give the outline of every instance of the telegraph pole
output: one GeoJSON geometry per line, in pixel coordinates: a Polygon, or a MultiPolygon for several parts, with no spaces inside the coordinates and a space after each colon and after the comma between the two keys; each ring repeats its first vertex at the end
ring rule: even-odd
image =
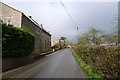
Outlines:
{"type": "Polygon", "coordinates": [[[79,37],[79,27],[77,27],[77,46],[79,46],[79,39],[78,41],[79,37]]]}

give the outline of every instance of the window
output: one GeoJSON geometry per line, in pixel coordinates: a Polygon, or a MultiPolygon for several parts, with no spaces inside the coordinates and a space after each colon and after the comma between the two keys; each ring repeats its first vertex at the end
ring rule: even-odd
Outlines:
{"type": "Polygon", "coordinates": [[[3,19],[3,22],[6,23],[7,23],[7,19],[3,19]]]}
{"type": "Polygon", "coordinates": [[[9,18],[7,21],[8,24],[12,24],[12,22],[9,18]]]}
{"type": "Polygon", "coordinates": [[[4,22],[8,24],[12,24],[12,20],[8,19],[3,19],[3,23],[4,22]]]}

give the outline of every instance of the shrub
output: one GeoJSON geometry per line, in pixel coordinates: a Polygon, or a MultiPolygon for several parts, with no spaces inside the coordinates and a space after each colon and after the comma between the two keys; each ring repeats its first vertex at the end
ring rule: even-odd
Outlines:
{"type": "Polygon", "coordinates": [[[90,78],[94,78],[94,80],[100,80],[101,78],[101,76],[99,74],[92,72],[92,68],[87,65],[80,57],[78,54],[73,51],[75,50],[72,50],[73,54],[78,62],[81,66],[87,73],[89,77],[90,78]]]}
{"type": "Polygon", "coordinates": [[[118,78],[120,73],[120,65],[119,67],[120,63],[120,50],[119,46],[82,46],[78,47],[74,47],[73,50],[80,56],[82,60],[86,62],[88,66],[90,66],[92,68],[93,72],[98,73],[100,74],[102,78],[118,78]]]}
{"type": "Polygon", "coordinates": [[[57,43],[53,45],[52,48],[53,49],[55,50],[60,49],[60,45],[61,44],[57,43]]]}
{"type": "Polygon", "coordinates": [[[13,27],[13,25],[8,25],[4,23],[0,23],[1,26],[2,24],[2,56],[5,57],[11,57],[20,56],[24,56],[29,54],[33,51],[34,47],[34,39],[35,41],[34,37],[34,33],[33,35],[30,31],[29,33],[28,31],[17,27],[13,27]]]}

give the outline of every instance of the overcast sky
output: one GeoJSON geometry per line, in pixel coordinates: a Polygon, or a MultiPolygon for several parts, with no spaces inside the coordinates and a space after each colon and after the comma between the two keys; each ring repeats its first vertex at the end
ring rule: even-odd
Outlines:
{"type": "MultiPolygon", "coordinates": [[[[76,41],[77,29],[77,28],[73,23],[70,18],[61,4],[59,0],[49,0],[49,2],[47,1],[42,0],[40,1],[35,0],[34,2],[30,0],[29,1],[19,0],[15,1],[5,0],[1,2],[3,2],[14,8],[19,10],[26,14],[28,16],[32,16],[32,18],[40,24],[43,24],[45,29],[48,31],[50,31],[52,35],[58,38],[59,38],[62,36],[68,37],[66,38],[74,42],[76,41]]],[[[109,0],[112,1],[116,1],[116,2],[106,2],[102,0],[102,2],[96,2],[92,0],[89,0],[89,2],[86,0],[85,1],[85,2],[81,0],[80,1],[78,0],[74,1],[76,0],[69,2],[71,1],[65,1],[63,0],[63,2],[69,13],[75,22],[76,24],[79,28],[79,34],[81,34],[85,32],[87,32],[90,27],[94,27],[98,29],[104,30],[107,33],[113,32],[114,28],[114,26],[113,22],[117,20],[114,19],[118,17],[118,4],[117,2],[119,0],[109,0]]]]}

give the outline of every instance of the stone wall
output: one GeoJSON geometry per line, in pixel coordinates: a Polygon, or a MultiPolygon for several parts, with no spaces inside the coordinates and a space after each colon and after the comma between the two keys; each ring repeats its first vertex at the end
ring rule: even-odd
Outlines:
{"type": "Polygon", "coordinates": [[[45,30],[40,27],[42,26],[36,23],[38,22],[36,22],[31,18],[28,17],[23,14],[22,17],[22,28],[26,29],[35,34],[35,42],[34,49],[33,53],[37,55],[38,54],[45,52],[49,52],[51,49],[50,50],[51,46],[51,42],[50,44],[51,40],[50,42],[51,38],[51,35],[45,31],[45,30]]]}
{"type": "Polygon", "coordinates": [[[0,1],[0,19],[2,19],[2,3],[0,1]]]}
{"type": "Polygon", "coordinates": [[[35,34],[37,25],[36,25],[31,21],[33,20],[28,19],[30,18],[25,15],[23,13],[22,16],[21,28],[25,29],[35,34]]]}
{"type": "Polygon", "coordinates": [[[51,36],[51,46],[54,46],[55,44],[59,44],[59,39],[58,39],[53,36],[52,38],[51,36]]]}
{"type": "Polygon", "coordinates": [[[5,4],[0,2],[0,4],[2,8],[1,12],[0,10],[0,15],[2,15],[2,20],[7,23],[9,22],[11,24],[17,27],[21,27],[21,19],[22,13],[19,11],[5,4]]]}

